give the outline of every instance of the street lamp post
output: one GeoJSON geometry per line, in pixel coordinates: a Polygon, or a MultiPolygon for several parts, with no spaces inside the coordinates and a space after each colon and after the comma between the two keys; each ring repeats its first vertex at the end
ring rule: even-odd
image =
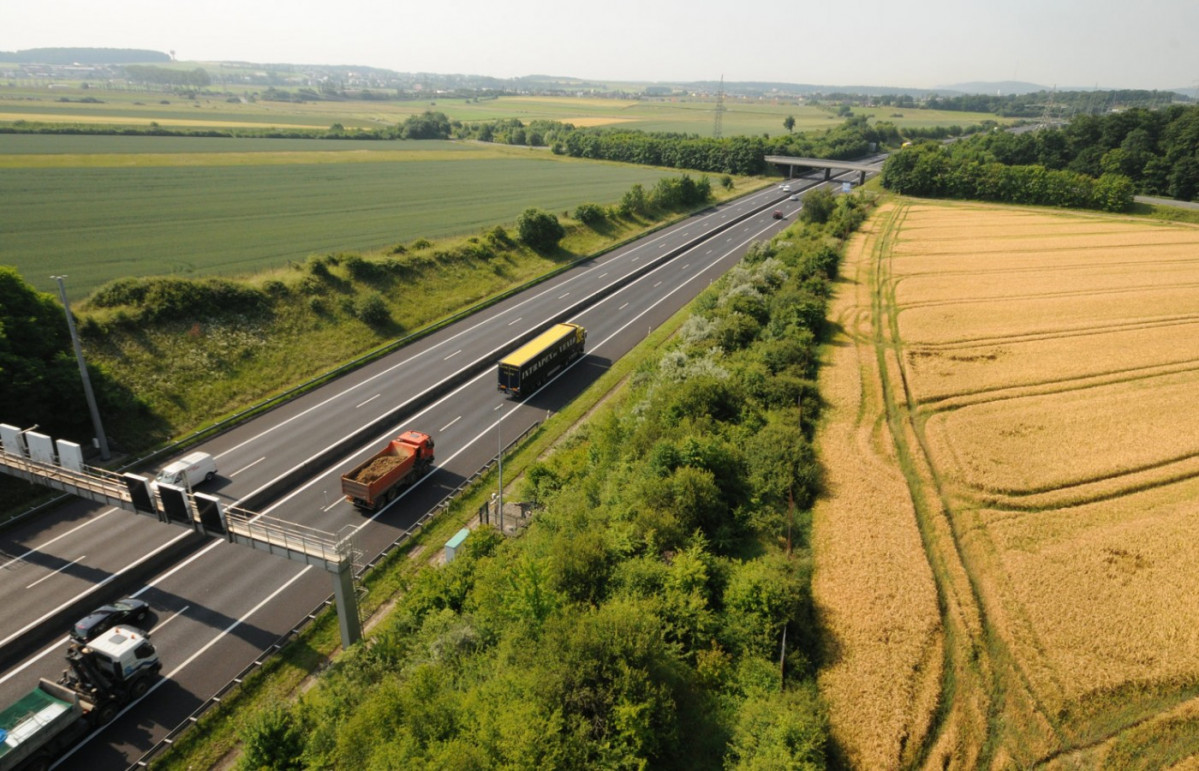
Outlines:
{"type": "Polygon", "coordinates": [[[80,371],[84,391],[102,460],[107,460],[111,457],[108,444],[99,413],[83,354],[81,345],[70,309],[64,282],[65,276],[50,276],[57,282],[74,350],[80,371]]]}

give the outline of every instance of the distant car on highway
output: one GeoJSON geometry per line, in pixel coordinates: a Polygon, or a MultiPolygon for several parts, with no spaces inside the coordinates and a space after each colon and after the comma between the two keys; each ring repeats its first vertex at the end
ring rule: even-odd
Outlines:
{"type": "Polygon", "coordinates": [[[790,192],[792,188],[789,184],[785,184],[780,186],[782,191],[786,192],[790,192]]]}
{"type": "Polygon", "coordinates": [[[772,215],[774,219],[784,219],[786,214],[780,210],[775,210],[772,215]]]}
{"type": "Polygon", "coordinates": [[[800,199],[798,194],[792,194],[789,198],[790,201],[799,201],[800,199]]]}
{"type": "Polygon", "coordinates": [[[105,631],[117,625],[131,625],[140,629],[149,613],[149,605],[144,601],[132,598],[126,598],[100,607],[76,623],[71,631],[71,637],[80,642],[86,642],[96,637],[105,631]]]}

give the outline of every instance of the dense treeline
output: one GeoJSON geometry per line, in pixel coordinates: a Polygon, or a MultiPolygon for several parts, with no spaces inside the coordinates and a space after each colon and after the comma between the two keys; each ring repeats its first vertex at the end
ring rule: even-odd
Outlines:
{"type": "MultiPolygon", "coordinates": [[[[273,708],[246,727],[243,767],[666,768],[799,768],[824,766],[827,734],[813,679],[818,652],[811,599],[807,508],[819,488],[819,473],[809,439],[820,408],[813,381],[838,248],[827,227],[809,223],[788,242],[753,247],[743,262],[700,300],[669,351],[631,376],[628,392],[526,475],[524,495],[541,507],[523,538],[504,541],[488,528],[474,532],[452,564],[423,571],[371,642],[341,658],[295,704],[273,708]]],[[[861,221],[862,201],[843,196],[834,202],[829,221],[861,221]]]]}
{"type": "Polygon", "coordinates": [[[881,146],[901,144],[903,138],[895,125],[887,122],[870,125],[866,117],[857,116],[826,132],[765,137],[740,136],[717,139],[670,132],[646,132],[615,128],[580,128],[554,121],[533,121],[527,127],[517,119],[464,124],[455,129],[455,136],[501,143],[551,147],[554,152],[575,157],[687,169],[716,173],[748,175],[763,174],[767,169],[765,157],[772,154],[841,159],[858,158],[881,146]]]}
{"type": "Polygon", "coordinates": [[[883,184],[891,189],[916,195],[945,196],[1104,209],[1112,212],[1129,208],[1134,193],[1161,195],[1188,201],[1199,195],[1199,106],[1175,106],[1155,111],[1138,109],[1104,116],[1079,116],[1063,128],[1020,133],[994,131],[946,146],[910,148],[891,158],[884,169],[883,184]]]}
{"type": "Polygon", "coordinates": [[[882,179],[883,186],[898,193],[918,196],[941,197],[1077,208],[1090,208],[1108,211],[1125,211],[1132,207],[1134,191],[1131,181],[1121,175],[1105,174],[1098,179],[1068,170],[1054,171],[1038,165],[1021,165],[1011,166],[996,162],[985,162],[953,152],[952,146],[927,143],[904,149],[889,157],[884,165],[882,179]]]}
{"type": "Polygon", "coordinates": [[[1199,192],[1199,106],[1174,106],[1159,110],[1134,109],[1102,116],[1078,115],[1066,127],[1019,134],[998,132],[973,138],[955,151],[981,159],[1011,165],[1037,164],[1053,170],[1069,170],[1096,177],[1106,174],[1120,174],[1132,180],[1140,193],[1167,196],[1182,200],[1193,200],[1199,192]]]}
{"type": "Polygon", "coordinates": [[[931,109],[972,112],[985,112],[1007,117],[1039,118],[1048,114],[1055,117],[1065,114],[1100,114],[1115,110],[1134,108],[1160,109],[1179,102],[1182,98],[1179,94],[1167,91],[1145,90],[1065,91],[1042,91],[1033,93],[1000,95],[992,94],[966,94],[954,96],[933,95],[922,103],[910,95],[888,95],[874,98],[875,103],[886,106],[907,107],[922,106],[931,109]]]}

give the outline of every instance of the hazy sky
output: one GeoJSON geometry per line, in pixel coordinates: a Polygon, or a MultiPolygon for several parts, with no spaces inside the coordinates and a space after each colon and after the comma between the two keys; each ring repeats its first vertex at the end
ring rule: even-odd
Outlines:
{"type": "Polygon", "coordinates": [[[366,65],[406,72],[461,73],[508,77],[532,74],[567,75],[596,80],[763,81],[822,84],[927,87],[967,81],[1019,80],[1057,87],[1174,88],[1199,86],[1199,0],[823,0],[814,3],[791,0],[604,0],[600,2],[520,3],[491,0],[399,0],[371,2],[356,0],[3,0],[0,10],[0,50],[84,46],[174,50],[180,60],[366,65]]]}

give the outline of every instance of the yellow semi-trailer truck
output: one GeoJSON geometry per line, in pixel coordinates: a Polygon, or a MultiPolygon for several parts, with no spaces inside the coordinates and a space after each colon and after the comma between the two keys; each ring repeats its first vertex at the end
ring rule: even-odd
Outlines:
{"type": "Polygon", "coordinates": [[[576,324],[560,322],[500,360],[498,367],[498,390],[513,396],[526,396],[534,392],[565,365],[582,355],[586,337],[586,329],[576,324]]]}

